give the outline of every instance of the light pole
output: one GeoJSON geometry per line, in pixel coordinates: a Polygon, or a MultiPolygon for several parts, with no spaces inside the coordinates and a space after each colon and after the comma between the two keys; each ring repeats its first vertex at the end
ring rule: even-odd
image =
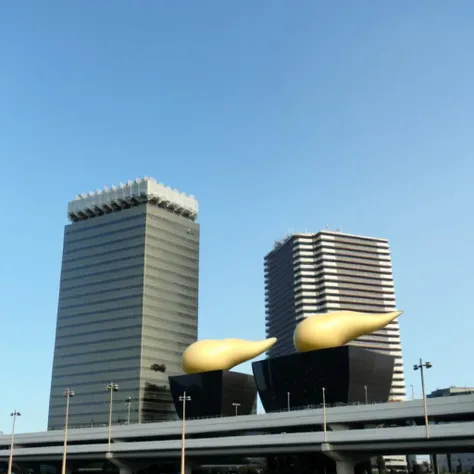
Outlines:
{"type": "Polygon", "coordinates": [[[11,414],[13,418],[12,432],[11,435],[10,451],[8,465],[8,469],[7,474],[11,474],[12,470],[13,455],[14,441],[15,426],[16,422],[16,417],[21,415],[22,414],[15,409],[11,414]]]}
{"type": "Polygon", "coordinates": [[[112,382],[111,383],[107,385],[106,389],[111,392],[110,393],[110,399],[109,414],[108,435],[108,451],[110,454],[111,445],[112,423],[112,418],[113,396],[113,392],[114,392],[119,390],[119,386],[112,382]]]}
{"type": "Polygon", "coordinates": [[[237,402],[233,402],[232,404],[235,408],[235,416],[239,415],[238,414],[238,409],[241,405],[241,403],[237,402]]]}
{"type": "Polygon", "coordinates": [[[289,412],[290,410],[290,392],[287,392],[287,408],[289,412]]]}
{"type": "Polygon", "coordinates": [[[411,397],[413,401],[415,397],[414,396],[414,387],[412,383],[411,386],[411,397]]]}
{"type": "Polygon", "coordinates": [[[132,399],[131,397],[127,397],[126,401],[127,407],[127,424],[130,425],[131,413],[131,407],[132,399]]]}
{"type": "Polygon", "coordinates": [[[367,385],[364,385],[365,402],[365,404],[368,404],[368,389],[367,385]]]}
{"type": "Polygon", "coordinates": [[[191,401],[191,397],[190,396],[186,396],[186,392],[184,391],[182,396],[179,397],[179,399],[182,403],[183,404],[182,415],[182,436],[181,459],[181,474],[185,474],[185,427],[186,407],[186,403],[187,401],[191,401]]]}
{"type": "Polygon", "coordinates": [[[66,470],[67,448],[68,431],[69,421],[69,414],[70,398],[74,396],[75,392],[68,388],[64,392],[64,396],[66,399],[66,415],[65,419],[64,440],[63,450],[62,469],[62,474],[66,474],[66,470]]]}
{"type": "Polygon", "coordinates": [[[327,435],[326,416],[326,391],[325,387],[322,387],[322,391],[323,409],[323,424],[324,438],[324,442],[327,442],[327,435]]]}
{"type": "Polygon", "coordinates": [[[430,438],[429,431],[428,419],[427,402],[425,389],[424,376],[424,369],[430,369],[433,365],[429,362],[424,363],[420,357],[419,363],[414,365],[414,370],[420,370],[421,377],[422,393],[424,405],[425,426],[426,430],[426,438],[430,438]]]}

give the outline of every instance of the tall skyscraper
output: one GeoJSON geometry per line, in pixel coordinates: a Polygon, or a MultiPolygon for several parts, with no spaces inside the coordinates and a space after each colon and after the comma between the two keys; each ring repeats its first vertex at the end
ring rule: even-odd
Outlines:
{"type": "MultiPolygon", "coordinates": [[[[265,258],[266,332],[268,337],[278,337],[278,343],[268,351],[270,357],[285,355],[295,352],[293,344],[293,333],[296,326],[301,320],[310,315],[339,310],[348,310],[366,312],[390,312],[396,310],[396,303],[389,245],[387,240],[328,231],[322,231],[318,233],[297,233],[277,242],[273,250],[268,253],[265,258]]],[[[391,393],[391,399],[402,399],[405,395],[405,385],[399,324],[396,320],[383,329],[367,336],[363,336],[349,344],[359,346],[395,356],[395,365],[391,393]]]]}
{"type": "Polygon", "coordinates": [[[68,204],[68,217],[71,222],[65,229],[49,412],[48,429],[63,428],[65,402],[62,394],[67,387],[76,392],[70,407],[70,422],[72,426],[108,423],[109,393],[105,387],[112,382],[118,385],[119,391],[114,393],[113,423],[128,421],[129,397],[131,422],[172,419],[176,416],[169,389],[168,376],[182,373],[181,356],[186,347],[197,339],[199,247],[198,203],[194,198],[162,185],[149,177],[78,197],[68,204]]]}

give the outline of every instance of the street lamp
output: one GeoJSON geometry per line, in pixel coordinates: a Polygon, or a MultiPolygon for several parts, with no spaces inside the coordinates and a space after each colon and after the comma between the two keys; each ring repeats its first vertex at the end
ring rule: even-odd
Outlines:
{"type": "Polygon", "coordinates": [[[182,438],[181,461],[181,474],[185,474],[185,425],[186,407],[186,403],[187,401],[191,401],[191,397],[190,396],[186,396],[186,392],[184,391],[182,396],[179,397],[179,401],[181,401],[183,405],[182,414],[182,438]]]}
{"type": "Polygon", "coordinates": [[[111,392],[110,393],[110,397],[109,416],[108,437],[108,451],[110,454],[111,445],[112,423],[112,418],[113,396],[113,392],[117,391],[119,390],[119,386],[112,382],[111,383],[107,385],[106,389],[111,392]]]}
{"type": "Polygon", "coordinates": [[[287,408],[289,412],[290,410],[290,392],[287,392],[287,408]]]}
{"type": "Polygon", "coordinates": [[[66,415],[65,419],[64,440],[63,452],[62,467],[62,474],[66,474],[66,466],[67,450],[67,446],[69,418],[69,414],[70,398],[74,396],[75,392],[68,388],[64,392],[64,396],[66,399],[66,415]]]}
{"type": "Polygon", "coordinates": [[[13,455],[14,439],[15,428],[16,418],[17,416],[21,416],[21,413],[16,411],[16,409],[10,414],[13,418],[13,423],[11,436],[10,451],[8,465],[8,469],[7,474],[11,474],[12,470],[13,455]]]}
{"type": "Polygon", "coordinates": [[[433,365],[429,362],[424,363],[420,357],[419,364],[414,364],[414,370],[420,370],[421,377],[422,391],[424,406],[425,425],[426,431],[426,438],[430,438],[429,432],[428,417],[427,406],[427,402],[425,389],[424,376],[424,369],[430,369],[433,365]]]}
{"type": "Polygon", "coordinates": [[[127,397],[126,401],[127,409],[127,424],[130,425],[131,415],[131,409],[132,399],[131,397],[127,397]]]}
{"type": "Polygon", "coordinates": [[[322,391],[323,409],[323,424],[324,438],[324,442],[327,442],[327,435],[326,416],[326,391],[325,387],[322,387],[322,391]]]}
{"type": "Polygon", "coordinates": [[[367,385],[364,385],[365,400],[365,404],[368,404],[368,389],[367,385]]]}
{"type": "Polygon", "coordinates": [[[237,402],[233,402],[232,404],[235,408],[235,416],[239,415],[238,414],[238,409],[241,405],[241,403],[237,402]]]}

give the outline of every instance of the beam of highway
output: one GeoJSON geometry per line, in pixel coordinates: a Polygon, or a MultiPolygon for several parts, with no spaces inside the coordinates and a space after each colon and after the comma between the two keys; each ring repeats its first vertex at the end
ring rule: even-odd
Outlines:
{"type": "MultiPolygon", "coordinates": [[[[425,439],[425,431],[423,426],[335,431],[327,433],[327,442],[324,441],[324,432],[287,433],[200,438],[187,440],[187,451],[189,455],[215,455],[259,453],[302,452],[310,450],[314,452],[323,450],[348,451],[363,451],[369,453],[405,452],[413,449],[419,454],[436,451],[436,446],[447,452],[470,448],[474,448],[474,421],[430,426],[430,439],[425,439]]],[[[120,459],[146,457],[175,457],[180,455],[181,440],[147,441],[114,442],[112,450],[114,456],[120,459]]],[[[21,461],[46,459],[51,460],[60,459],[62,455],[62,446],[21,447],[17,446],[15,450],[15,459],[21,461]]],[[[68,448],[69,459],[103,459],[108,449],[107,443],[74,445],[68,448]]],[[[9,453],[9,449],[2,449],[0,453],[0,460],[7,460],[9,453]]]]}

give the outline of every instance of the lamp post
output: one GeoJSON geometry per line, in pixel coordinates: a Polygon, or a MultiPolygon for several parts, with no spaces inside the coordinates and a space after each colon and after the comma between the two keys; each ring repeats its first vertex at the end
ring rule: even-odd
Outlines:
{"type": "Polygon", "coordinates": [[[415,397],[414,396],[414,387],[412,383],[411,386],[411,398],[413,401],[415,397]]]}
{"type": "Polygon", "coordinates": [[[289,412],[290,410],[290,392],[287,392],[287,408],[289,412]]]}
{"type": "Polygon", "coordinates": [[[186,396],[186,392],[184,391],[182,396],[179,397],[179,399],[182,403],[183,404],[182,415],[182,436],[181,459],[181,474],[185,474],[185,427],[186,407],[186,403],[187,401],[191,401],[191,397],[190,396],[186,396]]]}
{"type": "Polygon", "coordinates": [[[108,435],[108,451],[110,454],[111,445],[112,423],[112,418],[113,396],[113,392],[114,392],[119,390],[119,386],[112,382],[111,383],[107,385],[106,389],[111,392],[110,393],[110,399],[109,414],[108,435]]]}
{"type": "Polygon", "coordinates": [[[11,435],[10,452],[9,457],[7,474],[11,474],[12,470],[13,455],[14,441],[16,418],[22,414],[15,409],[11,414],[13,418],[12,432],[11,435]]]}
{"type": "Polygon", "coordinates": [[[324,442],[327,442],[327,435],[326,416],[326,391],[325,387],[322,387],[322,391],[323,409],[323,424],[324,438],[324,442]]]}
{"type": "Polygon", "coordinates": [[[430,438],[429,432],[428,415],[427,406],[427,402],[425,389],[424,374],[424,369],[430,369],[433,365],[429,362],[424,363],[420,357],[419,363],[414,365],[414,370],[420,370],[421,377],[422,393],[424,405],[425,429],[426,427],[426,438],[430,438]]]}
{"type": "Polygon", "coordinates": [[[132,399],[131,397],[127,397],[126,401],[127,409],[127,424],[130,425],[131,417],[131,407],[132,399]]]}
{"type": "Polygon", "coordinates": [[[63,451],[62,468],[62,474],[66,474],[66,470],[67,448],[68,432],[69,420],[69,416],[70,398],[74,396],[75,392],[68,388],[64,392],[64,396],[66,399],[66,414],[65,418],[64,439],[63,451]]]}
{"type": "Polygon", "coordinates": [[[241,403],[237,402],[233,402],[232,404],[235,408],[235,416],[239,415],[238,414],[238,409],[241,405],[241,403]]]}

